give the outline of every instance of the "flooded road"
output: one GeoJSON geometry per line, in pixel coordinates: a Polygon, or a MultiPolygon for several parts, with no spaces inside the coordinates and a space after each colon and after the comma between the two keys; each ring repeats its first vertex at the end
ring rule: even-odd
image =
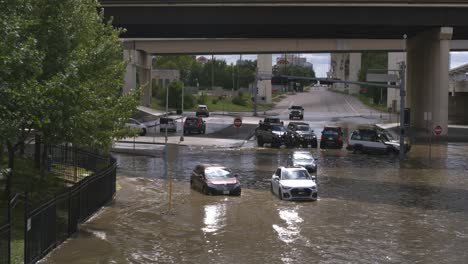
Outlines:
{"type": "Polygon", "coordinates": [[[282,202],[269,191],[269,179],[276,168],[285,164],[291,149],[222,149],[181,147],[172,156],[161,152],[153,157],[116,155],[119,166],[119,188],[115,201],[81,227],[80,232],[45,258],[42,263],[423,263],[468,263],[468,155],[468,145],[441,145],[432,148],[432,160],[428,160],[428,149],[424,146],[414,146],[407,160],[401,167],[397,157],[353,154],[343,150],[311,150],[318,159],[318,182],[319,200],[315,202],[282,202]],[[189,189],[189,174],[198,163],[221,163],[239,173],[243,189],[241,197],[206,196],[189,189]],[[168,211],[168,180],[171,174],[174,178],[172,202],[172,210],[168,211]]]}

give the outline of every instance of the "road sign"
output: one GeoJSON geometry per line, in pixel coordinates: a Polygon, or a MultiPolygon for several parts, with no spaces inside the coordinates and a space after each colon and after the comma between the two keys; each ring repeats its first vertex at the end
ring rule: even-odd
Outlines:
{"type": "Polygon", "coordinates": [[[439,125],[437,125],[436,127],[435,125],[434,132],[436,135],[440,135],[442,132],[442,127],[439,125]]]}
{"type": "Polygon", "coordinates": [[[234,119],[234,125],[236,128],[240,128],[242,125],[242,119],[239,117],[238,117],[234,119]]]}

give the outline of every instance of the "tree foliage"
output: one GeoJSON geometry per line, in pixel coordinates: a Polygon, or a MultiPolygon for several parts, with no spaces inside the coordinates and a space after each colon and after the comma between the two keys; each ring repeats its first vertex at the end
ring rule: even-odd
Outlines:
{"type": "Polygon", "coordinates": [[[124,123],[137,106],[137,94],[122,95],[122,90],[125,65],[121,43],[118,36],[122,31],[113,28],[110,22],[103,23],[103,14],[98,12],[99,4],[93,0],[0,0],[0,62],[0,140],[7,144],[15,145],[24,141],[25,137],[19,137],[18,132],[26,133],[31,129],[41,133],[44,143],[50,144],[71,143],[77,146],[99,149],[106,149],[111,143],[113,138],[128,135],[128,130],[122,128],[124,123]]]}
{"type": "MultiPolygon", "coordinates": [[[[182,101],[182,90],[184,86],[183,82],[179,81],[174,81],[169,84],[167,91],[168,90],[169,91],[168,102],[168,107],[174,109],[174,108],[179,109],[181,109],[182,101]]],[[[195,100],[192,94],[188,93],[184,93],[184,109],[188,109],[192,108],[195,104],[195,100]]],[[[166,104],[166,88],[159,93],[161,96],[160,98],[163,106],[166,104]]]]}

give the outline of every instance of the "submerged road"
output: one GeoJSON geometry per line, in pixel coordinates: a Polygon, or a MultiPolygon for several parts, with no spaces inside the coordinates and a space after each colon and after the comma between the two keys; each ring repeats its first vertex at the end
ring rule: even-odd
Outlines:
{"type": "Polygon", "coordinates": [[[414,146],[406,163],[401,165],[396,157],[360,155],[337,150],[311,150],[318,159],[318,180],[319,200],[315,202],[282,202],[269,191],[269,178],[278,165],[284,165],[291,150],[259,148],[224,149],[192,147],[180,147],[170,160],[161,152],[155,157],[121,155],[117,153],[119,189],[115,201],[82,226],[77,234],[44,259],[43,263],[289,263],[466,263],[468,238],[468,145],[448,145],[433,146],[432,161],[428,160],[426,146],[414,146]],[[239,173],[243,191],[241,197],[205,196],[189,188],[189,172],[199,163],[223,163],[239,173]],[[172,209],[168,211],[169,174],[174,178],[172,202],[172,209]]]}

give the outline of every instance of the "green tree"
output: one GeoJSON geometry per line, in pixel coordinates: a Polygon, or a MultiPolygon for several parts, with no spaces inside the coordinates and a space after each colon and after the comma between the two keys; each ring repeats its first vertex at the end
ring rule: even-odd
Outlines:
{"type": "Polygon", "coordinates": [[[153,57],[153,69],[175,69],[180,71],[180,79],[187,85],[192,86],[196,86],[197,78],[197,74],[200,70],[201,66],[196,60],[196,56],[192,55],[166,55],[162,56],[157,56],[153,57]]]}
{"type": "Polygon", "coordinates": [[[41,73],[41,64],[43,56],[37,49],[37,40],[32,33],[32,27],[39,22],[30,11],[33,7],[33,0],[4,0],[0,2],[0,115],[0,146],[6,145],[8,152],[8,167],[14,168],[14,154],[18,148],[22,145],[37,121],[36,113],[40,104],[40,100],[36,95],[41,93],[41,86],[36,79],[41,73]]]}
{"type": "MultiPolygon", "coordinates": [[[[179,81],[174,81],[169,84],[167,91],[168,89],[169,93],[169,96],[168,107],[174,109],[181,109],[182,101],[182,90],[184,86],[183,82],[179,81]]],[[[195,100],[192,94],[186,93],[184,93],[184,109],[188,109],[192,108],[195,104],[195,100]]],[[[166,91],[165,89],[161,95],[161,102],[164,107],[166,103],[166,91]]]]}
{"type": "Polygon", "coordinates": [[[114,138],[130,135],[130,131],[123,128],[125,121],[136,108],[138,92],[122,95],[122,85],[125,65],[121,43],[118,37],[121,31],[113,28],[110,22],[104,23],[103,13],[98,13],[99,5],[96,1],[90,0],[75,1],[71,0],[1,0],[0,27],[2,40],[0,44],[0,82],[1,88],[0,103],[0,141],[12,146],[21,145],[25,137],[17,136],[32,129],[41,134],[43,142],[48,144],[71,143],[75,146],[87,147],[92,149],[107,150],[114,138]]]}

